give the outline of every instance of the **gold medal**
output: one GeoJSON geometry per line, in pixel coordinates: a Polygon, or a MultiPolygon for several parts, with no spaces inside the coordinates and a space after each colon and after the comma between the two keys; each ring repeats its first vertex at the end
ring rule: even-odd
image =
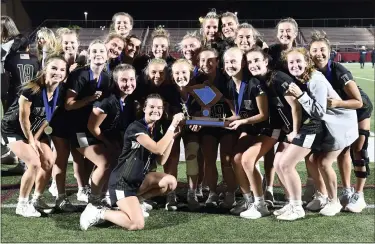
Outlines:
{"type": "Polygon", "coordinates": [[[48,125],[44,130],[45,134],[50,135],[53,131],[52,127],[48,125]]]}

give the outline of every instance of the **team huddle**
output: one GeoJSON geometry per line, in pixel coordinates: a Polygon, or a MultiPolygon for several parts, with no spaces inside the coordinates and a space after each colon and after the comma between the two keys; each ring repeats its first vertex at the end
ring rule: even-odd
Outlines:
{"type": "Polygon", "coordinates": [[[147,199],[166,194],[165,210],[178,210],[179,203],[176,194],[181,139],[184,144],[187,182],[187,207],[194,212],[203,206],[229,209],[230,213],[248,219],[256,219],[272,215],[269,209],[274,207],[273,187],[276,174],[284,190],[286,205],[272,212],[277,219],[293,221],[305,216],[303,202],[307,203],[306,209],[328,216],[334,216],[342,210],[358,213],[366,207],[363,190],[369,171],[367,151],[372,105],[366,93],[357,86],[350,71],[330,58],[330,43],[324,32],[314,31],[308,47],[297,47],[298,24],[293,18],[282,19],[276,26],[277,43],[269,45],[263,41],[260,33],[249,23],[239,23],[237,15],[229,12],[219,15],[213,10],[200,19],[201,27],[200,32],[186,33],[179,44],[182,58],[176,60],[169,54],[170,38],[168,31],[161,27],[155,29],[151,36],[151,54],[140,53],[141,39],[131,33],[134,18],[123,12],[114,14],[109,34],[101,40],[93,40],[87,50],[79,51],[79,36],[75,30],[60,28],[55,31],[42,27],[37,33],[35,54],[30,51],[28,39],[18,33],[14,23],[7,15],[2,17],[2,44],[9,49],[2,67],[10,75],[9,88],[2,102],[5,111],[1,125],[2,140],[27,168],[22,177],[16,214],[26,217],[38,217],[53,210],[73,212],[78,210],[69,200],[65,192],[67,165],[70,153],[73,158],[74,174],[78,185],[77,200],[88,204],[79,219],[82,231],[107,220],[128,230],[143,229],[152,208],[147,199]],[[187,113],[191,116],[201,116],[203,109],[189,88],[197,85],[210,86],[223,96],[210,107],[206,115],[212,118],[225,118],[226,124],[222,127],[187,124],[187,113]],[[304,159],[308,174],[307,189],[302,195],[302,183],[295,166],[304,159]],[[219,149],[225,193],[220,197],[218,193],[218,172],[216,161],[219,149]],[[56,199],[54,210],[45,203],[42,196],[52,177],[49,191],[56,199]],[[332,166],[334,161],[338,161],[343,187],[342,193],[338,193],[337,176],[332,166]],[[350,176],[352,163],[356,179],[355,188],[351,188],[350,176]],[[260,170],[258,160],[264,157],[264,176],[260,170]],[[208,198],[202,203],[203,190],[209,191],[208,198]],[[157,164],[164,166],[164,172],[157,172],[157,164]],[[241,200],[235,199],[238,191],[243,195],[241,200]],[[33,186],[34,192],[29,200],[33,186]]]}

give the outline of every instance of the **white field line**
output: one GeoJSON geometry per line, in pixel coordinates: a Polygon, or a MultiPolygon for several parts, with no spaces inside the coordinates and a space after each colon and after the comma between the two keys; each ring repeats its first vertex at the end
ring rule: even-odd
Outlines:
{"type": "Polygon", "coordinates": [[[354,76],[354,78],[359,79],[370,81],[375,81],[372,79],[364,78],[362,77],[354,76]]]}

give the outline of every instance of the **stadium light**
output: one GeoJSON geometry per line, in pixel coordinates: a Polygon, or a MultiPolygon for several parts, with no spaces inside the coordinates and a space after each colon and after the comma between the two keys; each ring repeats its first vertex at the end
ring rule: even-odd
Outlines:
{"type": "Polygon", "coordinates": [[[85,23],[87,29],[87,18],[88,12],[85,11],[84,13],[85,17],[85,23]]]}

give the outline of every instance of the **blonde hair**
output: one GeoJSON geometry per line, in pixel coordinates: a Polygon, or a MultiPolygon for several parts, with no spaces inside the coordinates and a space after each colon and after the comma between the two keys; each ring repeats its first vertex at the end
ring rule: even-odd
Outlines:
{"type": "MultiPolygon", "coordinates": [[[[30,89],[32,92],[32,94],[36,94],[40,92],[41,90],[45,85],[45,76],[48,64],[55,60],[60,60],[64,62],[67,66],[67,63],[64,58],[59,55],[55,55],[55,54],[50,56],[46,59],[44,68],[38,72],[35,78],[22,85],[21,89],[23,90],[30,89]]],[[[64,80],[67,76],[68,69],[66,69],[66,74],[64,78],[64,80]]]]}
{"type": "Polygon", "coordinates": [[[193,73],[194,69],[193,65],[186,59],[182,58],[177,60],[172,64],[171,69],[173,74],[173,70],[175,66],[175,65],[179,64],[183,64],[187,65],[190,72],[190,77],[193,77],[193,73]]]}
{"type": "MultiPolygon", "coordinates": [[[[202,37],[203,35],[204,42],[206,42],[206,37],[204,33],[204,27],[205,21],[210,19],[214,19],[218,20],[218,26],[220,21],[220,16],[216,13],[216,9],[212,9],[211,11],[207,13],[205,17],[200,17],[199,20],[201,24],[201,28],[200,30],[202,37]]],[[[219,29],[219,26],[218,27],[219,29]]]]}
{"type": "Polygon", "coordinates": [[[302,47],[296,48],[298,47],[295,47],[290,50],[286,51],[283,51],[282,56],[282,60],[285,62],[287,62],[287,57],[290,53],[295,52],[302,54],[307,65],[305,70],[301,77],[303,81],[302,83],[304,83],[308,82],[311,78],[313,71],[315,71],[314,64],[311,58],[308,50],[302,47]]]}
{"type": "Polygon", "coordinates": [[[77,31],[67,28],[63,27],[65,28],[58,28],[56,31],[56,45],[55,47],[56,53],[62,53],[63,51],[62,44],[64,34],[65,35],[75,35],[77,39],[78,44],[79,42],[79,33],[78,35],[77,31]]]}
{"type": "Polygon", "coordinates": [[[182,44],[184,40],[191,38],[196,39],[200,46],[201,46],[201,40],[197,32],[195,31],[193,32],[187,32],[187,34],[182,38],[181,42],[178,43],[178,47],[179,51],[182,51],[183,47],[183,44],[182,44]]]}
{"type": "Polygon", "coordinates": [[[151,37],[151,43],[153,43],[154,39],[157,38],[165,38],[167,40],[168,44],[169,47],[170,43],[170,34],[167,30],[160,26],[158,27],[152,32],[151,37]]]}
{"type": "Polygon", "coordinates": [[[36,35],[37,37],[36,44],[38,47],[38,36],[42,35],[41,36],[49,43],[49,49],[54,50],[56,49],[56,43],[57,43],[55,35],[52,30],[45,27],[42,27],[41,29],[37,31],[36,35]]]}
{"type": "Polygon", "coordinates": [[[94,39],[96,40],[91,41],[87,50],[88,54],[87,60],[87,64],[90,64],[91,61],[89,57],[90,57],[90,55],[91,47],[95,44],[102,44],[105,48],[105,44],[102,40],[98,39],[94,39]]]}
{"type": "Polygon", "coordinates": [[[149,74],[148,76],[149,71],[149,67],[153,64],[160,64],[164,66],[164,70],[166,74],[167,66],[167,64],[165,60],[164,59],[154,58],[155,59],[151,59],[148,64],[144,70],[144,74],[147,79],[149,79],[149,74]]]}
{"type": "Polygon", "coordinates": [[[327,46],[330,51],[331,47],[329,39],[327,37],[326,33],[323,31],[314,30],[311,34],[311,41],[309,45],[309,50],[314,42],[324,42],[327,46]]]}

